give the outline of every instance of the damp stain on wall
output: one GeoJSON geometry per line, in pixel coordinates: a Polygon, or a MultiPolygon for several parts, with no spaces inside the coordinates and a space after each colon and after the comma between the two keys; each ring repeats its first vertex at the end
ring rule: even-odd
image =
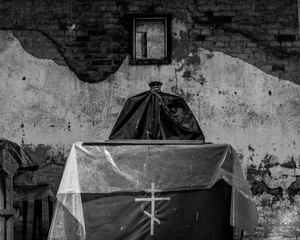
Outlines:
{"type": "Polygon", "coordinates": [[[180,88],[176,87],[178,86],[174,86],[171,88],[172,92],[172,93],[185,99],[186,102],[191,104],[194,100],[195,95],[189,92],[184,92],[184,90],[180,88]]]}

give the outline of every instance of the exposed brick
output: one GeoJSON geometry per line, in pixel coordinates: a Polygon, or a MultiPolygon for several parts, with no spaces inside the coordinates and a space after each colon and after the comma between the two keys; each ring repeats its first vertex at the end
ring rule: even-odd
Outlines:
{"type": "Polygon", "coordinates": [[[283,47],[292,47],[292,42],[279,42],[281,43],[280,46],[283,47]]]}
{"type": "Polygon", "coordinates": [[[234,17],[230,16],[214,16],[209,20],[213,23],[220,23],[218,24],[230,23],[232,22],[232,18],[234,17]]]}
{"type": "Polygon", "coordinates": [[[87,69],[89,71],[97,71],[100,69],[96,66],[88,66],[87,69]]]}
{"type": "Polygon", "coordinates": [[[273,66],[269,65],[263,65],[265,66],[261,66],[261,70],[268,72],[273,71],[273,66]]]}
{"type": "Polygon", "coordinates": [[[284,71],[285,69],[284,65],[273,65],[272,67],[272,71],[284,71]]]}
{"type": "Polygon", "coordinates": [[[218,41],[221,42],[225,42],[230,41],[230,37],[228,36],[220,36],[219,38],[218,36],[218,41]]]}
{"type": "Polygon", "coordinates": [[[204,35],[211,35],[212,33],[213,32],[209,29],[202,28],[201,30],[201,34],[204,35]]]}
{"type": "Polygon", "coordinates": [[[206,40],[206,36],[204,35],[197,35],[199,36],[194,36],[194,40],[197,41],[205,41],[206,40]]]}
{"type": "Polygon", "coordinates": [[[113,64],[117,66],[120,66],[122,63],[122,61],[118,60],[113,60],[113,64]]]}
{"type": "Polygon", "coordinates": [[[277,40],[277,41],[282,42],[291,42],[296,40],[296,36],[294,35],[282,34],[278,34],[280,35],[275,36],[277,40]]]}
{"type": "Polygon", "coordinates": [[[214,12],[213,15],[216,16],[232,17],[236,14],[235,13],[234,11],[217,11],[219,12],[214,12]]]}
{"type": "Polygon", "coordinates": [[[77,36],[76,39],[76,41],[80,42],[89,41],[90,40],[90,36],[77,36]]]}
{"type": "Polygon", "coordinates": [[[88,34],[89,36],[94,35],[98,35],[99,34],[98,30],[88,30],[88,34]]]}
{"type": "Polygon", "coordinates": [[[272,41],[269,43],[271,47],[279,47],[280,46],[280,42],[274,41],[272,41]]]}
{"type": "Polygon", "coordinates": [[[78,40],[75,44],[76,47],[79,48],[83,48],[87,47],[87,42],[78,42],[78,40]]]}
{"type": "Polygon", "coordinates": [[[96,61],[92,61],[91,64],[92,65],[111,65],[112,63],[112,61],[110,60],[94,60],[96,61]]]}
{"type": "Polygon", "coordinates": [[[295,46],[298,51],[299,51],[300,46],[300,42],[298,38],[298,41],[292,43],[292,45],[294,48],[295,46]]]}
{"type": "Polygon", "coordinates": [[[91,59],[93,56],[93,54],[85,54],[84,57],[86,59],[91,59]]]}
{"type": "MultiPolygon", "coordinates": [[[[221,0],[217,2],[206,0],[189,0],[159,1],[123,0],[113,1],[115,0],[93,1],[72,0],[46,2],[40,1],[36,2],[11,0],[13,1],[4,1],[0,6],[0,27],[4,29],[13,28],[32,29],[31,33],[24,31],[23,44],[28,51],[39,57],[52,58],[56,61],[60,58],[65,60],[78,76],[83,76],[85,81],[98,81],[100,76],[108,76],[99,72],[97,79],[87,79],[95,76],[87,73],[95,70],[96,65],[90,65],[94,61],[112,59],[108,64],[98,66],[113,66],[117,68],[117,64],[121,64],[128,53],[129,37],[128,24],[123,17],[128,13],[148,13],[150,10],[154,12],[167,12],[174,13],[172,17],[185,23],[189,33],[183,35],[179,44],[184,45],[194,44],[199,47],[222,51],[227,54],[241,58],[251,64],[254,58],[263,58],[267,60],[266,66],[286,66],[281,76],[292,77],[293,82],[297,80],[295,76],[300,74],[292,67],[287,67],[298,61],[299,45],[297,22],[297,2],[288,0],[276,1],[261,0],[254,3],[242,1],[229,1],[221,0]],[[44,33],[47,37],[41,38],[33,34],[34,30],[44,33]],[[52,46],[47,41],[53,43],[58,52],[48,50],[52,46]],[[84,69],[82,62],[75,64],[76,60],[86,62],[84,69]],[[283,59],[288,60],[286,65],[279,62],[283,59]],[[74,30],[67,30],[74,22],[74,30]],[[112,52],[115,56],[111,57],[112,52]]],[[[96,68],[100,71],[106,71],[105,68],[96,68]]],[[[255,61],[259,68],[260,61],[255,61]]],[[[276,75],[274,70],[269,73],[276,75]]],[[[271,68],[265,68],[267,72],[271,68]]]]}

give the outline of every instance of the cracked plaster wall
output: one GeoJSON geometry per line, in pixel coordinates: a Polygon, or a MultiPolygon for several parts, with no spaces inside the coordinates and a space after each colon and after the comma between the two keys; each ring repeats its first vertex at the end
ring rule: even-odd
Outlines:
{"type": "MultiPolygon", "coordinates": [[[[300,236],[300,231],[298,227],[300,221],[299,214],[300,198],[298,194],[300,170],[299,162],[300,128],[300,86],[267,74],[240,59],[231,57],[220,52],[212,52],[201,48],[191,51],[185,48],[175,54],[172,64],[159,66],[130,66],[126,57],[119,70],[105,81],[92,84],[80,81],[68,67],[59,65],[50,60],[38,59],[27,53],[10,31],[0,31],[0,93],[1,101],[0,112],[1,116],[0,131],[1,136],[23,145],[35,156],[41,165],[46,166],[51,162],[63,163],[73,142],[103,139],[107,139],[113,125],[127,98],[148,89],[148,82],[155,80],[161,81],[163,91],[184,97],[198,120],[208,142],[219,143],[229,143],[236,149],[255,196],[260,216],[260,223],[254,236],[246,236],[245,239],[295,239],[300,236]]],[[[183,22],[173,20],[174,39],[180,46],[180,36],[186,31],[183,22]]],[[[40,175],[41,180],[47,175],[40,175]]],[[[51,178],[43,179],[51,182],[51,178]]]]}

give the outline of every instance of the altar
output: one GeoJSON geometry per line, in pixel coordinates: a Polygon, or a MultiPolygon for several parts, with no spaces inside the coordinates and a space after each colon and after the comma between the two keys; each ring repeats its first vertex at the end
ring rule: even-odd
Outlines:
{"type": "Polygon", "coordinates": [[[227,240],[232,239],[232,226],[252,234],[258,222],[257,210],[249,187],[234,149],[229,144],[205,144],[201,141],[193,140],[110,140],[85,143],[81,142],[76,143],[72,146],[57,195],[57,203],[50,230],[48,239],[53,240],[63,239],[94,240],[119,240],[176,239],[221,239],[227,240]]]}

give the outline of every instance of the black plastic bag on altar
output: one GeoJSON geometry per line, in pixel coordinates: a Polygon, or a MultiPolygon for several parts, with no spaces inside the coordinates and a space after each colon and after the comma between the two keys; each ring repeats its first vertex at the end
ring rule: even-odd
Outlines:
{"type": "Polygon", "coordinates": [[[183,98],[178,96],[162,92],[160,88],[163,83],[155,81],[156,82],[149,82],[150,90],[139,94],[128,99],[115,124],[109,137],[109,139],[140,139],[173,140],[205,140],[204,136],[199,126],[195,117],[187,104],[183,98]]]}

